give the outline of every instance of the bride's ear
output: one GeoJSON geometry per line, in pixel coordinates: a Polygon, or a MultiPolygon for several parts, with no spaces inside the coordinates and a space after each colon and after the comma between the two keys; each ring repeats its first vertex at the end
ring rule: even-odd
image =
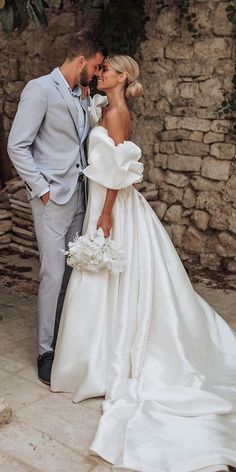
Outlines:
{"type": "Polygon", "coordinates": [[[125,83],[127,79],[127,74],[123,72],[119,74],[119,78],[118,79],[120,83],[125,83]]]}

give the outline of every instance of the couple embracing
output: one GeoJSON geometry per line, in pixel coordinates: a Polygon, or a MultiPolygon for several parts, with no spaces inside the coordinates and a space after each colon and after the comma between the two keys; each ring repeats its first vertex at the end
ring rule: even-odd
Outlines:
{"type": "Polygon", "coordinates": [[[107,56],[104,46],[89,32],[84,30],[72,36],[64,63],[50,74],[28,82],[23,92],[9,138],[9,154],[28,191],[32,209],[41,262],[38,302],[38,375],[43,382],[49,384],[54,392],[72,392],[74,402],[98,396],[104,396],[103,413],[91,447],[91,453],[99,455],[119,469],[143,472],[211,472],[228,471],[228,465],[236,467],[236,342],[235,335],[224,321],[194,290],[173,245],[161,223],[134,185],[142,179],[141,149],[130,140],[131,120],[126,98],[140,96],[144,90],[138,81],[139,71],[137,63],[127,55],[107,56]],[[105,270],[95,273],[73,269],[66,265],[60,249],[66,249],[77,233],[90,234],[99,228],[126,250],[127,264],[123,273],[114,275],[105,270]],[[95,75],[98,79],[96,87],[107,95],[97,95],[91,100],[87,92],[88,85],[95,75]],[[88,153],[84,152],[86,140],[88,153]]]}

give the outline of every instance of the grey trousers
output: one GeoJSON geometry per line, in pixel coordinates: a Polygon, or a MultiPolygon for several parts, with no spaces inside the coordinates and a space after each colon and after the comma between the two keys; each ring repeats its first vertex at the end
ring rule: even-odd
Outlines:
{"type": "Polygon", "coordinates": [[[39,277],[40,281],[38,296],[38,328],[37,332],[38,342],[38,354],[53,350],[55,345],[54,327],[58,328],[62,308],[67,284],[70,276],[71,270],[65,263],[66,259],[60,249],[67,249],[69,241],[73,240],[76,233],[81,234],[85,212],[85,203],[84,182],[78,182],[76,189],[70,201],[63,205],[59,205],[51,200],[45,206],[39,197],[30,201],[31,205],[39,251],[41,265],[39,277]],[[56,314],[57,320],[55,325],[56,314]]]}

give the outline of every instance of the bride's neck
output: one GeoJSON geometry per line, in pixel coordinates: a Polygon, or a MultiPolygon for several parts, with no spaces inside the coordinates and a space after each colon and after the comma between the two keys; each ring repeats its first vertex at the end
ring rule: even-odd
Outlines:
{"type": "Polygon", "coordinates": [[[123,90],[117,90],[119,91],[113,90],[111,91],[107,91],[107,96],[109,104],[108,103],[109,108],[118,108],[122,106],[126,103],[123,90]]]}

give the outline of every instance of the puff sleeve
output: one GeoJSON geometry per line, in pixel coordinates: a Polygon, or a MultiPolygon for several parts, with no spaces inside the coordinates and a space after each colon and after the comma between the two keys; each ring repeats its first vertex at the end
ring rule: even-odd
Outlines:
{"type": "Polygon", "coordinates": [[[84,174],[91,180],[96,182],[104,187],[116,190],[128,187],[129,186],[142,180],[143,164],[138,162],[141,157],[141,150],[137,145],[130,141],[125,141],[121,144],[115,145],[113,139],[108,136],[106,129],[101,126],[98,126],[92,130],[89,141],[88,158],[88,165],[84,170],[84,174]]]}

